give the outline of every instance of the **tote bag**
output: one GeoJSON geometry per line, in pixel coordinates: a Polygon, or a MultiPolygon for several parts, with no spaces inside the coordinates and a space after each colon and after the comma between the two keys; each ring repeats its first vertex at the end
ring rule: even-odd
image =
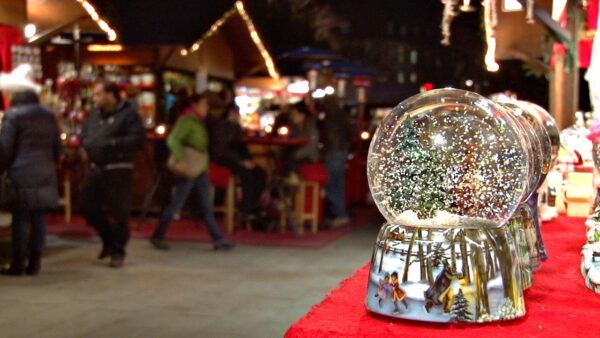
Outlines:
{"type": "Polygon", "coordinates": [[[177,161],[172,153],[170,155],[167,161],[167,168],[172,172],[177,175],[192,179],[197,177],[205,171],[208,165],[208,153],[205,151],[200,151],[188,146],[183,146],[184,157],[183,161],[186,163],[187,171],[181,171],[176,168],[175,165],[177,161]]]}

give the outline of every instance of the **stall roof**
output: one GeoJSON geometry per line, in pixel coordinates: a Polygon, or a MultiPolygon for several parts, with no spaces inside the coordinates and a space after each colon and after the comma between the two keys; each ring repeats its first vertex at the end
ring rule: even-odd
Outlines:
{"type": "MultiPolygon", "coordinates": [[[[535,20],[535,23],[531,24],[527,23],[525,9],[518,11],[504,11],[500,2],[496,4],[498,12],[498,23],[496,29],[496,38],[497,42],[496,53],[496,58],[500,60],[516,58],[522,53],[526,53],[535,58],[543,56],[546,35],[548,31],[539,20],[535,20]]],[[[538,0],[536,5],[551,13],[552,4],[552,0],[538,0]]]]}
{"type": "Polygon", "coordinates": [[[228,10],[233,6],[234,0],[204,1],[122,0],[90,0],[103,15],[105,15],[118,32],[120,42],[126,45],[189,45],[210,28],[212,24],[216,21],[228,10]]]}
{"type": "Polygon", "coordinates": [[[29,21],[35,23],[39,31],[48,30],[68,22],[78,21],[81,31],[101,32],[97,25],[93,22],[84,9],[77,1],[58,1],[36,0],[27,0],[27,16],[29,21]]]}
{"type": "Polygon", "coordinates": [[[273,59],[263,44],[260,35],[256,29],[252,20],[245,9],[242,1],[236,1],[233,6],[220,17],[214,21],[210,27],[192,43],[185,46],[171,55],[168,60],[166,65],[171,68],[182,68],[186,70],[209,70],[221,77],[231,79],[238,79],[249,76],[260,75],[266,75],[275,78],[279,78],[273,59]]]}
{"type": "Polygon", "coordinates": [[[179,1],[176,5],[168,1],[138,0],[117,1],[113,0],[91,0],[101,13],[109,18],[119,34],[119,41],[126,46],[141,46],[145,45],[164,46],[171,51],[166,60],[165,67],[193,72],[204,69],[211,75],[229,79],[235,79],[252,75],[266,75],[278,77],[273,60],[261,41],[260,36],[241,1],[223,0],[213,2],[201,1],[179,1]]]}

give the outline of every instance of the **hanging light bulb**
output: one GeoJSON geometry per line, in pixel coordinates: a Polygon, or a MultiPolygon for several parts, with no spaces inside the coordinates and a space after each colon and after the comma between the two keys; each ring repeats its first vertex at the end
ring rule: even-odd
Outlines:
{"type": "Polygon", "coordinates": [[[26,38],[30,38],[34,36],[36,32],[36,27],[34,24],[30,23],[24,27],[24,34],[26,38]]]}
{"type": "Polygon", "coordinates": [[[475,7],[471,5],[471,0],[463,0],[463,4],[459,7],[459,10],[463,12],[472,12],[476,11],[476,9],[475,7]]]}

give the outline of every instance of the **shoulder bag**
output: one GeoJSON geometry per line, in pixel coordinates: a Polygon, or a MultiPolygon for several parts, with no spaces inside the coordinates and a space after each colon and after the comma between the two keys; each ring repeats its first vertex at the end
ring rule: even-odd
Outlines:
{"type": "Polygon", "coordinates": [[[183,160],[186,164],[187,169],[185,172],[177,170],[175,166],[177,161],[172,153],[170,155],[167,161],[167,168],[172,172],[177,175],[190,179],[196,178],[205,171],[208,166],[208,153],[205,151],[200,151],[188,146],[183,146],[184,158],[183,160]]]}

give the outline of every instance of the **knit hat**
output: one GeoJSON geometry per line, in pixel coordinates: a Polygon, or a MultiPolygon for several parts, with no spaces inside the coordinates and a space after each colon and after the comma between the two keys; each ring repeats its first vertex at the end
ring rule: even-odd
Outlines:
{"type": "Polygon", "coordinates": [[[34,82],[34,72],[32,66],[29,64],[20,64],[10,73],[0,73],[0,91],[7,92],[16,93],[28,91],[33,91],[39,94],[41,90],[41,86],[34,82]]]}

